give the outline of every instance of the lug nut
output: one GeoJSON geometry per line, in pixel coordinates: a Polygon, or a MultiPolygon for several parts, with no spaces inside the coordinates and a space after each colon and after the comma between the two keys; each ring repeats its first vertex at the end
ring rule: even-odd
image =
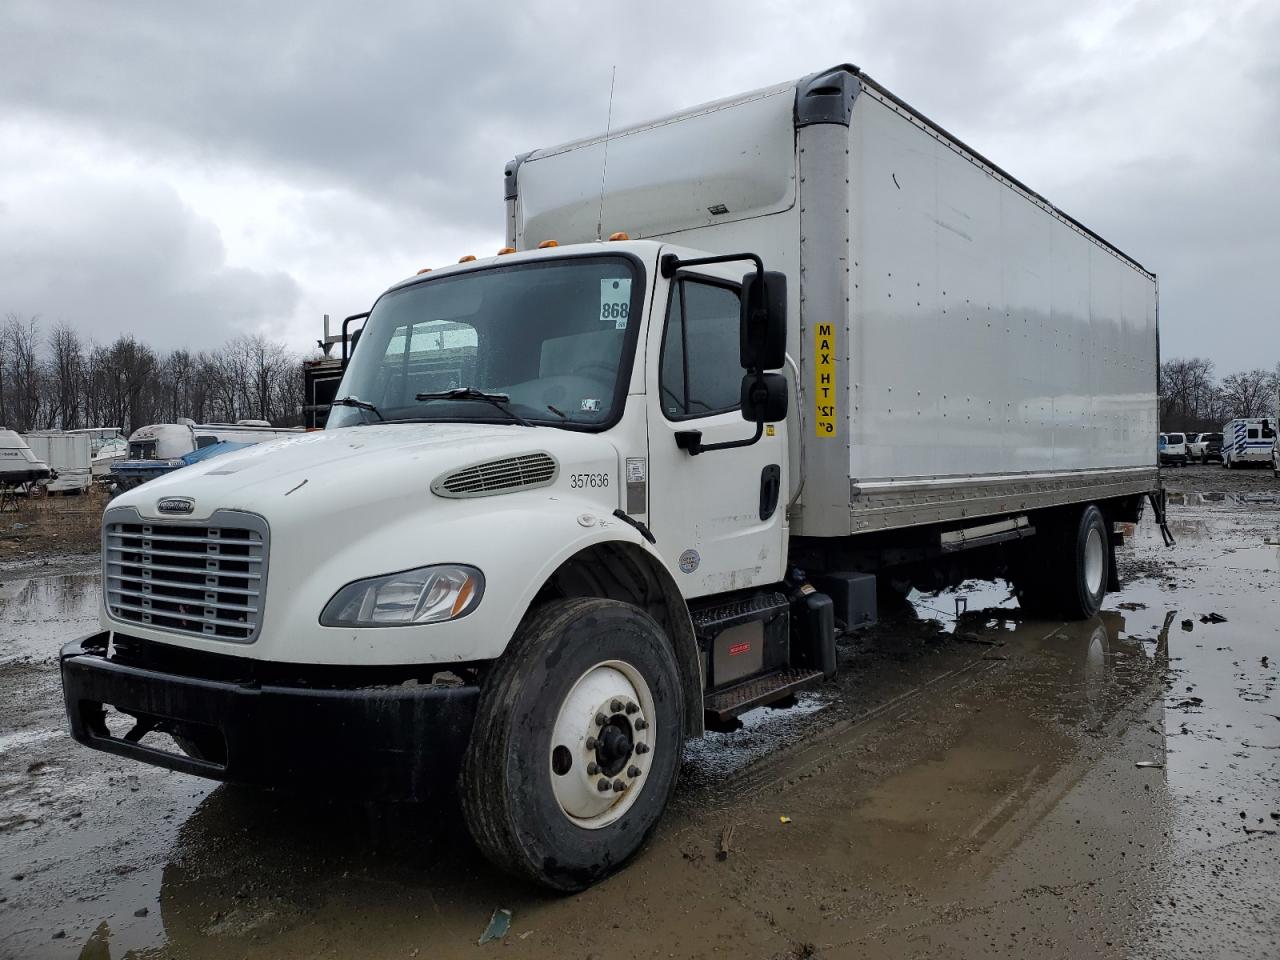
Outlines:
{"type": "Polygon", "coordinates": [[[629,715],[636,713],[639,709],[638,704],[631,702],[626,705],[625,712],[629,715]]]}
{"type": "Polygon", "coordinates": [[[641,717],[634,722],[634,728],[637,730],[644,730],[648,728],[648,722],[641,717]]]}
{"type": "Polygon", "coordinates": [[[586,749],[591,750],[595,750],[598,744],[595,738],[590,736],[585,740],[585,745],[586,749]]]}
{"type": "Polygon", "coordinates": [[[607,717],[602,713],[597,713],[595,721],[598,726],[603,727],[607,722],[607,717]]]}
{"type": "Polygon", "coordinates": [[[635,744],[634,753],[642,755],[648,753],[650,749],[649,745],[644,743],[635,744]]]}
{"type": "Polygon", "coordinates": [[[629,778],[634,778],[639,777],[642,772],[639,767],[633,765],[628,768],[627,774],[629,778]]]}
{"type": "Polygon", "coordinates": [[[617,713],[623,711],[623,705],[619,700],[615,699],[611,703],[610,708],[612,713],[617,713]]]}
{"type": "Polygon", "coordinates": [[[621,792],[625,789],[625,785],[621,779],[615,779],[612,784],[612,788],[614,792],[621,792]]]}
{"type": "Polygon", "coordinates": [[[607,792],[612,788],[610,782],[607,778],[603,778],[598,781],[597,788],[600,793],[607,792]]]}
{"type": "Polygon", "coordinates": [[[594,762],[589,762],[586,768],[588,775],[596,775],[599,771],[598,765],[594,762]]]}

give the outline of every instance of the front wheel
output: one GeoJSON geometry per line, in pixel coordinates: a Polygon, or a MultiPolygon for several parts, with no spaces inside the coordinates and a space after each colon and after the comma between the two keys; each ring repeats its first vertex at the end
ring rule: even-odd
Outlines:
{"type": "Polygon", "coordinates": [[[674,791],[683,749],[683,697],[677,662],[662,629],[648,614],[629,604],[603,599],[573,599],[549,603],[528,617],[486,680],[460,781],[461,800],[468,827],[479,848],[495,865],[559,892],[583,890],[618,869],[643,845],[674,791]]]}

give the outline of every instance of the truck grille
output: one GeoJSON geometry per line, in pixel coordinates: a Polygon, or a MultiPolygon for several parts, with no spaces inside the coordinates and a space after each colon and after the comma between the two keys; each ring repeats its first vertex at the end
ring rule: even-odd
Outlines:
{"type": "Polygon", "coordinates": [[[246,643],[255,640],[262,618],[268,550],[268,529],[261,517],[229,511],[218,511],[207,522],[177,523],[141,519],[133,508],[109,510],[104,518],[104,594],[108,613],[117,620],[182,634],[246,643]]]}
{"type": "Polygon", "coordinates": [[[432,492],[443,497],[467,497],[484,496],[549,485],[555,480],[558,470],[557,461],[548,454],[542,452],[477,464],[439,477],[431,485],[432,492]]]}

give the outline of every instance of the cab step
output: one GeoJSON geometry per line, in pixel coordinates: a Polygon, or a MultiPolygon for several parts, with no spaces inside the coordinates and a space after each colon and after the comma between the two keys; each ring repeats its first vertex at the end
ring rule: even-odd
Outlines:
{"type": "Polygon", "coordinates": [[[709,719],[719,722],[725,722],[753,708],[775,702],[816,684],[823,680],[824,674],[819,670],[787,668],[763,675],[753,677],[735,685],[709,693],[704,698],[704,711],[709,719]]]}

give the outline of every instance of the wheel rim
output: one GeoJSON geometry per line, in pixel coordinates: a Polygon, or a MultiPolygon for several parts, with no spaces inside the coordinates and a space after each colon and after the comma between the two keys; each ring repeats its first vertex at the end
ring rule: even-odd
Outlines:
{"type": "Polygon", "coordinates": [[[656,712],[648,684],[634,667],[621,661],[605,661],[590,668],[581,675],[562,702],[553,731],[547,762],[553,793],[562,813],[572,822],[586,829],[599,829],[616,821],[634,805],[647,781],[654,757],[656,712]]]}
{"type": "Polygon", "coordinates": [[[1085,546],[1084,563],[1085,586],[1091,595],[1097,595],[1100,591],[1102,584],[1104,557],[1102,538],[1101,532],[1095,526],[1089,530],[1085,546]]]}

